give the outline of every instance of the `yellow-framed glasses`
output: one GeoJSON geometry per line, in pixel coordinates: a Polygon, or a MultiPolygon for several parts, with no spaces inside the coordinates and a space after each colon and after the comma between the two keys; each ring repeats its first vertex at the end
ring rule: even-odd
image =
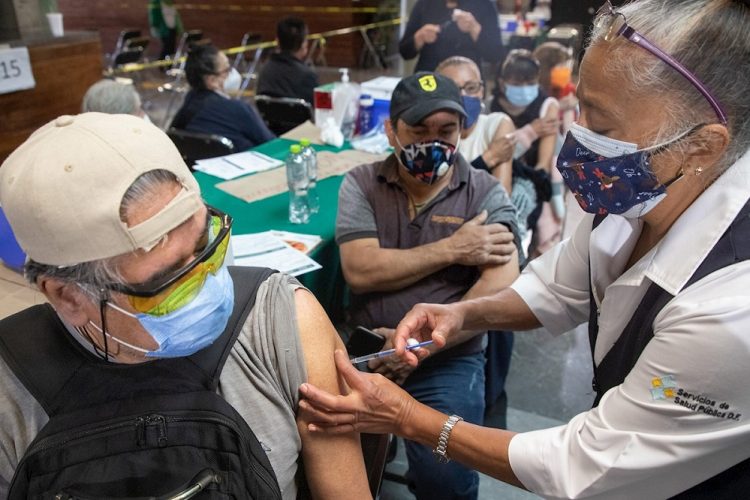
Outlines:
{"type": "Polygon", "coordinates": [[[161,316],[177,310],[192,301],[199,293],[209,273],[214,274],[223,266],[230,241],[232,217],[212,207],[208,207],[207,236],[207,244],[190,263],[154,284],[144,285],[132,285],[110,284],[107,288],[121,293],[127,296],[128,303],[138,312],[156,316],[161,316]]]}

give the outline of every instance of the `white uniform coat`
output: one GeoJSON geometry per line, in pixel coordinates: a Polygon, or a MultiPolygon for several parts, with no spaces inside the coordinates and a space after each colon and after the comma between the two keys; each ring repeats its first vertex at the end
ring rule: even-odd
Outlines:
{"type": "Polygon", "coordinates": [[[548,498],[578,498],[637,499],[665,498],[685,490],[750,457],[750,260],[723,268],[680,291],[750,197],[750,151],[716,181],[682,214],[659,244],[627,271],[622,272],[640,233],[642,222],[610,215],[592,233],[592,216],[585,217],[572,237],[529,264],[513,287],[552,334],[561,334],[588,320],[589,304],[588,260],[590,256],[594,298],[600,306],[599,330],[594,357],[599,364],[623,330],[651,283],[655,283],[675,296],[654,319],[652,339],[622,384],[605,393],[598,407],[575,417],[565,426],[515,435],[509,446],[510,463],[516,475],[529,490],[548,498]]]}

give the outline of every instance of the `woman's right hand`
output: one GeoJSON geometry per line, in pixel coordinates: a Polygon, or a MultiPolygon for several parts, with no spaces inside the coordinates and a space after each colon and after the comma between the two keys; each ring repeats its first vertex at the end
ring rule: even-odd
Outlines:
{"type": "Polygon", "coordinates": [[[420,357],[416,351],[409,351],[405,349],[409,338],[413,338],[419,342],[434,340],[433,348],[443,348],[450,337],[462,330],[465,317],[459,302],[447,305],[422,303],[414,306],[405,316],[397,326],[393,341],[396,353],[403,361],[413,366],[418,364],[420,357]]]}
{"type": "Polygon", "coordinates": [[[336,350],[334,356],[336,367],[350,391],[347,395],[335,395],[307,383],[300,385],[301,400],[299,406],[303,420],[308,422],[308,431],[330,434],[343,434],[352,432],[387,433],[403,434],[416,403],[412,397],[397,385],[381,375],[361,372],[354,367],[343,350],[336,350]]]}

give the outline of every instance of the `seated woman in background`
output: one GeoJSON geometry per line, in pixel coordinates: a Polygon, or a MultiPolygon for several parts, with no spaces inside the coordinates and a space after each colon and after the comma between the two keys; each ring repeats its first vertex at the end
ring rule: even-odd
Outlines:
{"type": "Polygon", "coordinates": [[[194,132],[214,134],[226,137],[232,141],[237,151],[242,151],[269,141],[275,137],[255,111],[249,104],[243,101],[229,98],[225,92],[230,86],[228,77],[232,71],[227,56],[212,45],[207,45],[197,45],[190,49],[185,66],[186,76],[191,89],[186,96],[183,105],[170,125],[174,128],[194,132]]]}
{"type": "Polygon", "coordinates": [[[521,239],[525,239],[528,228],[527,219],[536,206],[537,198],[532,181],[521,172],[513,168],[513,157],[517,142],[516,131],[512,121],[506,113],[498,112],[483,114],[484,85],[479,68],[473,60],[460,56],[455,56],[442,61],[435,70],[454,81],[461,91],[465,109],[468,116],[464,125],[458,150],[474,167],[486,170],[499,180],[509,194],[517,213],[517,222],[521,239]]]}
{"type": "MultiPolygon", "coordinates": [[[[558,101],[540,89],[540,64],[528,50],[518,49],[510,52],[496,76],[496,85],[490,107],[490,111],[500,111],[509,115],[517,129],[521,128],[539,118],[558,119],[559,111],[558,101]]],[[[529,227],[535,232],[529,253],[532,258],[550,247],[559,240],[560,228],[560,220],[563,214],[562,191],[562,180],[557,178],[554,186],[547,184],[556,208],[554,216],[548,205],[544,210],[541,198],[535,210],[529,218],[529,227]],[[545,219],[546,224],[538,225],[540,219],[545,219]]],[[[556,129],[554,133],[538,138],[520,158],[527,166],[551,174],[559,135],[556,129]]]]}

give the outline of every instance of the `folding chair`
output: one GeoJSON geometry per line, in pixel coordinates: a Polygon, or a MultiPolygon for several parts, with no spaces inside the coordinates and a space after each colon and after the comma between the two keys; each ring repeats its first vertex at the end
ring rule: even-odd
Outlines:
{"type": "Polygon", "coordinates": [[[143,49],[139,47],[133,47],[122,51],[116,55],[113,61],[112,68],[116,69],[127,64],[136,63],[140,61],[143,55],[143,49]]]}
{"type": "Polygon", "coordinates": [[[124,47],[126,50],[129,49],[140,48],[144,53],[149,45],[151,39],[148,37],[142,37],[138,36],[140,37],[135,37],[127,39],[124,47]]]}
{"type": "Polygon", "coordinates": [[[232,141],[225,137],[213,134],[199,133],[171,128],[166,132],[177,148],[186,163],[191,169],[197,160],[226,155],[235,152],[234,145],[232,141]]]}
{"type": "MultiPolygon", "coordinates": [[[[240,98],[250,85],[253,80],[257,78],[257,69],[262,57],[264,49],[259,47],[254,50],[253,54],[250,58],[246,57],[247,52],[241,52],[236,55],[233,62],[232,67],[238,71],[242,76],[242,80],[237,98],[240,98]]],[[[258,43],[262,40],[262,36],[259,34],[248,32],[243,35],[240,46],[252,45],[258,43]]]]}
{"type": "Polygon", "coordinates": [[[302,99],[283,97],[272,97],[264,95],[257,95],[255,98],[255,104],[262,118],[271,131],[277,135],[281,135],[308,120],[312,119],[312,108],[309,102],[302,99]]]}
{"type": "Polygon", "coordinates": [[[184,66],[185,62],[179,60],[184,56],[186,56],[190,45],[202,39],[204,33],[200,30],[190,30],[182,33],[175,53],[173,56],[173,60],[172,69],[177,69],[184,70],[184,66]]]}
{"type": "Polygon", "coordinates": [[[114,51],[108,55],[108,59],[109,63],[108,66],[110,69],[114,67],[114,60],[117,55],[124,50],[125,50],[127,41],[131,39],[136,38],[141,36],[141,30],[133,28],[127,28],[129,29],[122,30],[118,36],[114,51]]]}

